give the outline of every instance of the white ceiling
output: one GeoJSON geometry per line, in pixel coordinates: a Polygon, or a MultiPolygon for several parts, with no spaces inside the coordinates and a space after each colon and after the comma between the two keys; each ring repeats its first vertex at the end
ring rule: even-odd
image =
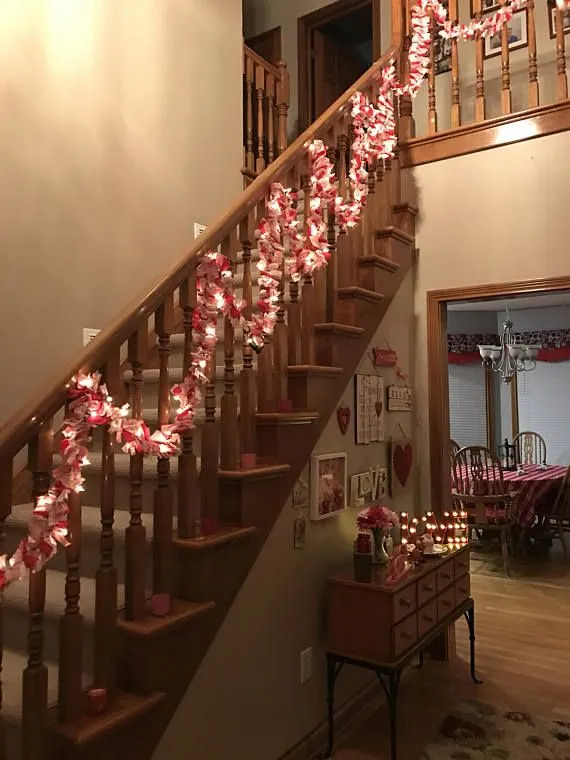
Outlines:
{"type": "Polygon", "coordinates": [[[470,311],[503,312],[507,305],[511,311],[515,311],[520,309],[543,308],[557,306],[570,305],[570,292],[560,292],[533,296],[503,298],[484,301],[469,301],[453,302],[448,304],[448,310],[453,311],[470,311]]]}

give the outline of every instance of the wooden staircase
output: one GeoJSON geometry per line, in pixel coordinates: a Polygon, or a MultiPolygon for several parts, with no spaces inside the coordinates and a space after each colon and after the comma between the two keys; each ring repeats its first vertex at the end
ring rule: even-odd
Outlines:
{"type": "MultiPolygon", "coordinates": [[[[401,196],[399,157],[394,160],[369,167],[369,197],[360,227],[341,235],[331,221],[328,238],[334,252],[327,270],[298,284],[282,280],[279,319],[273,338],[257,357],[227,320],[220,320],[218,350],[195,431],[184,436],[182,455],[175,461],[128,457],[113,443],[107,429],[94,432],[85,494],[71,507],[72,545],[45,569],[6,589],[2,607],[3,693],[0,758],[35,760],[83,758],[149,758],[247,575],[382,318],[414,260],[415,209],[401,196]],[[87,706],[87,689],[94,686],[108,690],[108,705],[101,715],[90,715],[87,706]],[[152,593],[172,594],[172,611],[164,618],[152,617],[147,604],[152,593]],[[258,454],[256,467],[242,468],[241,454],[258,454]]],[[[376,75],[392,55],[403,66],[401,41],[396,22],[395,47],[252,182],[234,207],[196,242],[185,259],[105,330],[41,397],[17,413],[0,432],[0,503],[4,545],[10,554],[25,531],[35,500],[47,490],[66,398],[66,383],[79,370],[102,371],[114,398],[129,399],[134,412],[154,426],[172,417],[168,389],[187,369],[191,343],[196,264],[205,251],[219,247],[234,263],[238,288],[249,305],[255,302],[255,227],[265,212],[265,199],[272,183],[281,182],[300,190],[299,213],[305,214],[304,181],[307,170],[307,146],[315,136],[324,139],[342,177],[350,157],[350,97],[357,88],[372,97],[376,75]],[[26,451],[28,466],[20,469],[21,453],[26,451]]],[[[399,131],[406,137],[406,106],[400,103],[399,131]]],[[[405,11],[401,0],[393,0],[393,18],[405,11]]]]}

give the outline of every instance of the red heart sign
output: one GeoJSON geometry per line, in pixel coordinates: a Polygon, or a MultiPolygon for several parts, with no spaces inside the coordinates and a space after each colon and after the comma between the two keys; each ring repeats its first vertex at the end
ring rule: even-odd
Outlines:
{"type": "Polygon", "coordinates": [[[411,443],[407,443],[404,445],[399,443],[394,444],[393,459],[393,470],[398,480],[402,487],[405,486],[411,471],[413,456],[413,451],[411,443]]]}
{"type": "Polygon", "coordinates": [[[383,405],[381,401],[377,401],[375,404],[375,410],[378,418],[381,414],[382,413],[383,405]]]}
{"type": "Polygon", "coordinates": [[[351,416],[351,409],[342,403],[337,410],[337,419],[340,431],[342,435],[346,434],[350,422],[351,416]]]}

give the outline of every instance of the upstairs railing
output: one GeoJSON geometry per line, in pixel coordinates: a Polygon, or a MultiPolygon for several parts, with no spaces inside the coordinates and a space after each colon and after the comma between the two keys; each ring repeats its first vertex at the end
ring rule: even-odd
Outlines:
{"type": "MultiPolygon", "coordinates": [[[[289,407],[288,367],[316,364],[314,324],[339,320],[339,291],[358,285],[358,257],[373,250],[374,228],[392,225],[393,206],[400,201],[399,154],[369,166],[369,198],[358,227],[342,235],[330,214],[327,235],[332,257],[326,270],[293,283],[283,274],[279,289],[279,310],[275,332],[258,357],[228,319],[218,319],[221,360],[208,366],[198,452],[196,431],[188,430],[182,436],[182,452],[177,460],[160,459],[143,467],[142,455],[135,454],[121,471],[118,465],[122,454],[108,427],[93,437],[99,449],[98,490],[89,487],[89,503],[97,505],[101,525],[93,571],[96,602],[92,652],[82,651],[81,580],[84,576],[80,538],[85,515],[78,495],[69,502],[72,544],[64,556],[65,587],[53,592],[64,596],[59,643],[58,723],[71,725],[83,714],[82,673],[88,672],[95,686],[106,689],[111,702],[116,691],[115,638],[118,579],[124,579],[126,621],[145,619],[149,583],[153,594],[171,593],[173,538],[190,539],[206,520],[215,525],[219,515],[218,492],[219,472],[240,470],[243,455],[255,453],[255,414],[289,407]],[[116,566],[116,510],[123,506],[127,512],[123,567],[116,566]],[[152,575],[148,573],[147,534],[143,512],[152,513],[153,531],[152,575]]],[[[52,469],[57,456],[58,427],[64,415],[70,378],[79,372],[101,372],[115,401],[129,400],[134,419],[153,418],[152,428],[171,419],[169,388],[187,371],[193,346],[193,316],[196,303],[196,266],[205,252],[220,249],[240,273],[235,286],[247,304],[245,315],[249,319],[254,304],[256,227],[266,213],[265,202],[272,184],[278,182],[299,191],[298,211],[304,223],[311,212],[308,192],[308,148],[314,138],[322,138],[335,165],[342,195],[348,196],[347,170],[351,157],[351,98],[357,89],[372,98],[377,91],[377,75],[392,56],[405,79],[406,61],[401,43],[404,20],[402,0],[392,0],[393,47],[285,151],[286,81],[247,52],[246,84],[255,81],[258,127],[246,112],[246,166],[260,172],[236,203],[192,245],[187,255],[157,283],[128,306],[34,401],[18,411],[0,431],[0,534],[5,552],[5,524],[15,508],[13,483],[21,452],[27,456],[33,503],[39,505],[49,489],[52,469]],[[175,370],[171,362],[175,345],[183,348],[182,366],[175,370]],[[277,128],[271,128],[277,108],[277,128]]],[[[30,760],[44,760],[48,675],[46,659],[54,659],[53,638],[45,637],[46,568],[21,581],[30,585],[27,600],[29,636],[17,639],[28,661],[23,674],[23,756],[30,760]]],[[[412,102],[402,97],[396,129],[402,138],[409,136],[412,102]]]]}
{"type": "Polygon", "coordinates": [[[246,178],[251,179],[258,175],[287,148],[287,120],[289,105],[289,75],[285,63],[281,62],[276,66],[265,60],[246,45],[244,45],[244,93],[243,114],[244,124],[243,133],[244,161],[242,170],[246,178]]]}
{"type": "MultiPolygon", "coordinates": [[[[511,23],[494,37],[463,43],[456,40],[443,40],[434,30],[430,50],[430,66],[427,83],[414,101],[415,138],[431,136],[470,125],[482,125],[485,121],[565,101],[568,97],[567,64],[565,36],[570,30],[570,11],[562,12],[551,0],[527,0],[523,9],[515,13],[511,23]]],[[[497,0],[491,4],[490,0],[448,0],[448,16],[452,21],[467,22],[472,18],[482,19],[505,4],[505,0],[497,0]]],[[[407,12],[408,29],[414,0],[409,0],[407,12]]],[[[530,136],[521,134],[520,139],[530,136]]]]}

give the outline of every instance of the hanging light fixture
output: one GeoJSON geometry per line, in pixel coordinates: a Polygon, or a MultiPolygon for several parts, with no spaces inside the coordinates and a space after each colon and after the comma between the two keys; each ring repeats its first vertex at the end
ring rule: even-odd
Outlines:
{"type": "Polygon", "coordinates": [[[483,366],[499,373],[505,383],[510,383],[517,372],[532,371],[536,366],[536,358],[541,345],[523,345],[513,332],[513,324],[509,316],[509,310],[506,306],[506,318],[504,323],[500,346],[484,345],[477,346],[481,356],[483,366]]]}

